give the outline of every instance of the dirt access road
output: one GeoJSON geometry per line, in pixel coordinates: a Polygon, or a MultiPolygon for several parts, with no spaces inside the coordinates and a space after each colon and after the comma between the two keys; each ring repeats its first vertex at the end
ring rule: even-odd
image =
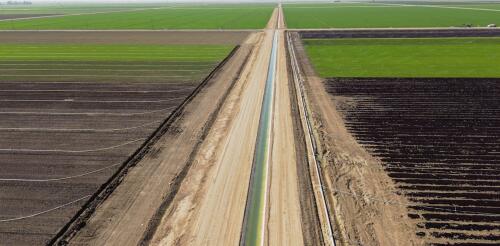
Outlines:
{"type": "MultiPolygon", "coordinates": [[[[197,155],[193,164],[172,204],[167,210],[151,242],[154,245],[238,245],[241,239],[250,180],[264,92],[274,36],[278,26],[278,20],[283,23],[277,8],[263,33],[255,34],[256,46],[243,72],[226,101],[206,140],[197,155]]],[[[279,31],[278,36],[277,58],[275,84],[270,151],[271,158],[268,171],[267,204],[264,212],[264,245],[304,245],[296,162],[295,144],[291,111],[286,57],[283,32],[279,31]]]]}

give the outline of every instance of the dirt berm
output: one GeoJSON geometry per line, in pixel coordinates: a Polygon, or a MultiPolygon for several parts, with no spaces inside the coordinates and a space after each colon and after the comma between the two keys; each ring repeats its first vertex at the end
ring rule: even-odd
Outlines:
{"type": "Polygon", "coordinates": [[[236,51],[232,53],[231,58],[224,61],[223,65],[213,72],[199,89],[197,93],[189,98],[174,115],[163,131],[156,132],[156,139],[140,156],[135,165],[119,177],[118,185],[107,199],[87,208],[87,218],[80,216],[58,240],[56,244],[85,245],[139,245],[144,239],[150,230],[154,230],[156,224],[154,219],[175,195],[179,185],[191,164],[192,157],[203,140],[228,92],[237,78],[253,46],[244,43],[236,51]]]}

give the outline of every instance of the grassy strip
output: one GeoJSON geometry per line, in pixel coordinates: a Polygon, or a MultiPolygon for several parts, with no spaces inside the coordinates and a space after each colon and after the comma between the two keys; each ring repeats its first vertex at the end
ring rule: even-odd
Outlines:
{"type": "MultiPolygon", "coordinates": [[[[365,4],[359,5],[351,4],[347,5],[341,4],[323,4],[319,5],[285,5],[284,9],[287,24],[289,28],[353,28],[396,27],[443,27],[471,25],[474,26],[486,26],[493,23],[500,24],[500,12],[465,9],[457,9],[417,6],[392,6],[372,4],[365,4]]],[[[457,6],[467,8],[500,9],[500,4],[473,5],[457,6]]],[[[448,7],[455,7],[451,5],[445,5],[448,7]]]]}
{"type": "Polygon", "coordinates": [[[160,9],[153,9],[137,11],[96,14],[89,14],[74,16],[67,16],[27,20],[16,20],[0,22],[0,29],[9,30],[31,30],[48,29],[52,30],[67,29],[100,29],[104,30],[111,29],[257,29],[265,27],[274,7],[270,5],[265,5],[261,6],[253,6],[237,8],[232,8],[223,6],[217,7],[192,7],[174,8],[164,7],[160,9]]]}
{"type": "Polygon", "coordinates": [[[351,39],[305,40],[306,49],[318,73],[323,77],[500,77],[500,38],[438,38],[434,39],[351,39]]]}

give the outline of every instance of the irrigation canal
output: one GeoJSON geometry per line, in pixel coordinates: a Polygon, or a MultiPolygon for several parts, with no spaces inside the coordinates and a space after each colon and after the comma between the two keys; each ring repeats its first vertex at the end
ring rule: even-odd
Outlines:
{"type": "Polygon", "coordinates": [[[246,207],[244,224],[243,225],[243,234],[241,240],[241,245],[250,246],[264,245],[265,236],[266,210],[268,183],[269,180],[268,173],[270,167],[271,159],[270,155],[272,142],[271,136],[272,128],[275,87],[275,82],[277,62],[278,37],[278,31],[274,31],[273,43],[269,62],[268,71],[261,111],[257,138],[250,182],[249,191],[246,207]]]}

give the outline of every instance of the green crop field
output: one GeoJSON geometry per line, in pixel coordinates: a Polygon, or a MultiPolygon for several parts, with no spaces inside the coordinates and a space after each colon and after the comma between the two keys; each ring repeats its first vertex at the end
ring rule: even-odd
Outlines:
{"type": "Polygon", "coordinates": [[[112,44],[103,45],[91,44],[38,44],[34,45],[30,44],[0,44],[0,60],[49,60],[82,61],[112,61],[116,60],[125,61],[205,61],[216,61],[226,56],[232,47],[231,46],[211,45],[134,45],[112,44]]]}
{"type": "Polygon", "coordinates": [[[45,44],[41,45],[21,44],[0,44],[0,81],[57,81],[126,82],[164,82],[175,81],[198,82],[205,76],[222,60],[229,54],[233,46],[211,45],[132,45],[112,44],[106,45],[84,44],[45,44]]]}
{"type": "Polygon", "coordinates": [[[309,39],[304,41],[308,55],[320,76],[325,77],[500,77],[500,38],[435,38],[431,39],[420,38],[416,39],[309,39]]]}
{"type": "Polygon", "coordinates": [[[365,28],[388,27],[449,27],[453,26],[458,27],[466,25],[486,27],[489,24],[500,24],[500,4],[449,5],[415,6],[385,5],[381,4],[365,4],[331,4],[303,5],[295,4],[285,5],[284,9],[286,21],[289,28],[365,28]]]}
{"type": "Polygon", "coordinates": [[[55,17],[24,20],[8,20],[0,21],[0,29],[6,30],[30,30],[83,29],[191,29],[257,29],[264,28],[268,21],[273,10],[273,5],[215,5],[195,7],[190,5],[185,7],[175,6],[162,6],[154,8],[138,10],[134,8],[119,12],[74,15],[55,17]]]}

